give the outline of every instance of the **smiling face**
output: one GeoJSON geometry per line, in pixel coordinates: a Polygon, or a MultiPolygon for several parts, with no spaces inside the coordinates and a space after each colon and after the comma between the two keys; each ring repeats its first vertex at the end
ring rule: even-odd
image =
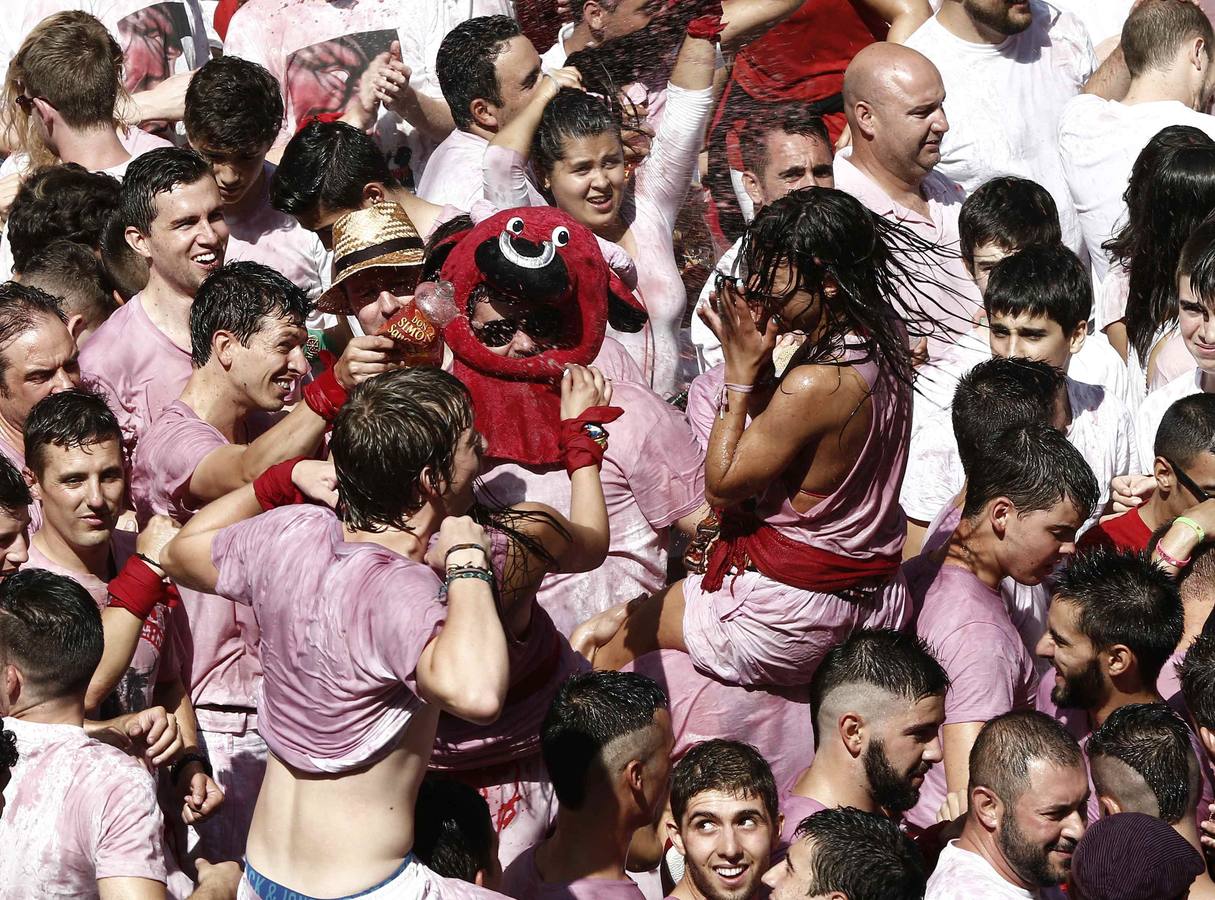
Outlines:
{"type": "Polygon", "coordinates": [[[34,498],[41,502],[45,527],[71,547],[91,548],[108,542],[122,510],[126,484],[120,442],[111,438],[103,441],[76,447],[63,447],[52,444],[44,445],[40,451],[42,471],[36,474],[31,489],[34,498]]]}
{"type": "Polygon", "coordinates": [[[1089,788],[1084,765],[1062,766],[1041,759],[1029,761],[1027,775],[1029,783],[1012,804],[1005,807],[997,836],[999,846],[1010,867],[1025,884],[1035,887],[1055,886],[1065,881],[1069,873],[1074,850],[1085,830],[1089,788]]]}
{"type": "Polygon", "coordinates": [[[250,407],[268,412],[276,412],[282,409],[301,378],[310,370],[303,349],[308,333],[302,326],[282,317],[264,317],[258,331],[249,338],[248,346],[243,346],[235,339],[216,345],[215,355],[244,395],[250,407]]]}
{"type": "Polygon", "coordinates": [[[127,228],[127,238],[136,252],[149,261],[151,277],[160,279],[176,292],[192,298],[207,276],[222,266],[229,235],[228,227],[223,217],[223,202],[214,178],[206,176],[191,184],[181,184],[154,197],[155,212],[149,234],[145,235],[133,227],[127,228]]]}
{"type": "Polygon", "coordinates": [[[1056,706],[1083,709],[1096,709],[1108,694],[1107,678],[1102,668],[1097,649],[1079,628],[1079,611],[1077,605],[1057,596],[1051,602],[1048,613],[1047,629],[1036,647],[1037,655],[1051,663],[1054,670],[1054,686],[1051,692],[1051,699],[1056,706]]]}
{"type": "Polygon", "coordinates": [[[780,832],[759,796],[738,797],[724,791],[708,790],[694,795],[689,801],[677,834],[672,838],[685,857],[685,871],[699,895],[707,900],[747,900],[756,896],[780,832]]]}

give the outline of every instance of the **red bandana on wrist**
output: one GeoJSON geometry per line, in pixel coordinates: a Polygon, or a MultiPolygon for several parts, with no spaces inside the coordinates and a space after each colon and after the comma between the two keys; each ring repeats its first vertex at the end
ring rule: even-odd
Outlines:
{"type": "Polygon", "coordinates": [[[614,328],[624,322],[639,330],[645,317],[638,303],[608,268],[593,234],[556,207],[532,207],[501,212],[458,236],[442,267],[441,277],[454,285],[456,305],[463,313],[469,311],[469,296],[481,285],[493,296],[554,306],[562,315],[560,346],[531,357],[513,359],[499,355],[481,343],[472,331],[467,315],[460,315],[444,329],[443,337],[454,357],[453,372],[468,388],[473,398],[476,426],[488,442],[487,456],[534,466],[557,465],[561,460],[558,437],[560,432],[560,380],[566,364],[589,365],[600,352],[610,311],[614,328]]]}

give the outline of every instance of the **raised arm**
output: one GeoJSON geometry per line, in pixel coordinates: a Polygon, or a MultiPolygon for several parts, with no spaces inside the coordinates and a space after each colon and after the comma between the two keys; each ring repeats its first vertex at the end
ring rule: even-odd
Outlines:
{"type": "Polygon", "coordinates": [[[932,16],[932,9],[927,0],[862,0],[862,5],[889,24],[889,29],[886,40],[897,43],[902,43],[922,24],[932,16]]]}

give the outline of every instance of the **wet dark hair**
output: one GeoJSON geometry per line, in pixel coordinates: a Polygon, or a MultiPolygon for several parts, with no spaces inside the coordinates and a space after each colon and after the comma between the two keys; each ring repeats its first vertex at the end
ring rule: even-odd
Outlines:
{"type": "Polygon", "coordinates": [[[48,395],[33,406],[26,420],[23,431],[27,467],[40,479],[46,466],[45,451],[47,446],[52,445],[65,449],[73,449],[113,439],[117,441],[121,455],[123,440],[119,423],[102,396],[82,387],[48,395]]]}
{"type": "Polygon", "coordinates": [[[806,340],[794,355],[783,377],[802,364],[836,364],[848,334],[861,338],[867,358],[880,358],[902,382],[912,383],[912,360],[907,338],[940,334],[948,329],[938,323],[937,301],[924,292],[924,287],[948,288],[911,270],[902,260],[912,257],[929,258],[939,257],[940,249],[865,209],[856,199],[839,190],[814,186],[798,189],[761,209],[743,237],[738,257],[740,270],[747,272],[746,290],[770,317],[799,289],[821,298],[828,281],[839,285],[836,293],[819,304],[827,325],[816,340],[806,340]],[[781,294],[774,293],[777,276],[786,265],[797,277],[781,294]]]}
{"type": "Polygon", "coordinates": [[[120,210],[115,209],[108,219],[102,231],[100,240],[101,262],[108,286],[127,301],[145,288],[149,279],[149,263],[134,250],[127,241],[125,234],[126,222],[122,219],[120,210]]]}
{"type": "Polygon", "coordinates": [[[0,718],[0,772],[9,773],[16,765],[19,759],[16,740],[14,733],[2,727],[4,721],[0,718]]]}
{"type": "Polygon", "coordinates": [[[102,264],[87,246],[68,240],[56,240],[42,248],[27,264],[22,274],[22,284],[39,288],[58,299],[65,315],[80,314],[90,323],[100,323],[109,317],[116,309],[102,264]]]}
{"type": "Polygon", "coordinates": [[[1189,647],[1177,670],[1186,704],[1197,725],[1215,733],[1215,632],[1204,630],[1189,647]]]}
{"type": "Polygon", "coordinates": [[[464,21],[448,32],[441,42],[437,55],[436,70],[442,94],[448,105],[457,128],[467,130],[474,124],[469,105],[479,98],[499,105],[502,101],[496,70],[496,60],[512,38],[523,35],[519,24],[508,15],[474,17],[464,21]]]}
{"type": "Polygon", "coordinates": [[[778,792],[770,766],[763,756],[752,746],[742,742],[720,739],[713,739],[696,744],[690,748],[673,768],[671,776],[670,802],[673,816],[677,826],[682,827],[684,815],[688,805],[696,795],[708,791],[718,791],[740,799],[753,796],[760,799],[772,828],[777,828],[779,812],[778,792]]]}
{"type": "Polygon", "coordinates": [[[1087,322],[1092,313],[1093,291],[1089,270],[1071,250],[1059,243],[1030,245],[1005,258],[992,268],[983,302],[989,318],[996,314],[1044,316],[1058,324],[1066,335],[1070,335],[1081,322],[1087,322]]]}
{"type": "Polygon", "coordinates": [[[12,514],[25,510],[32,502],[32,496],[22,474],[6,457],[0,456],[0,509],[12,514]]]}
{"type": "Polygon", "coordinates": [[[276,271],[262,264],[248,261],[239,261],[227,264],[208,275],[199,288],[190,309],[190,324],[193,364],[197,369],[207,364],[211,356],[213,335],[220,330],[231,331],[246,348],[250,339],[261,330],[266,318],[286,318],[302,328],[312,305],[305,293],[276,271]]]}
{"type": "Polygon", "coordinates": [[[564,158],[566,140],[588,137],[610,132],[620,141],[620,124],[617,114],[602,100],[583,91],[564,87],[546,107],[533,141],[531,158],[539,170],[547,173],[551,172],[557,161],[564,158]]]}
{"type": "Polygon", "coordinates": [[[100,613],[95,601],[76,580],[31,567],[20,571],[0,582],[0,655],[21,668],[33,695],[48,700],[66,698],[77,694],[82,697],[102,656],[103,636],[100,613]]]}
{"type": "Polygon", "coordinates": [[[1091,736],[1086,746],[1086,752],[1090,760],[1100,756],[1108,756],[1122,761],[1141,777],[1156,798],[1160,818],[1170,824],[1176,824],[1185,816],[1191,814],[1191,802],[1196,797],[1199,785],[1199,770],[1190,740],[1190,733],[1187,725],[1167,703],[1160,702],[1125,705],[1113,711],[1091,736]]]}
{"type": "Polygon", "coordinates": [[[384,155],[370,136],[347,123],[312,121],[296,134],[287,145],[272,179],[270,192],[271,204],[277,210],[297,217],[323,208],[334,213],[344,213],[362,208],[364,186],[377,181],[389,188],[400,187],[399,182],[391,173],[384,155]]]}
{"type": "Polygon", "coordinates": [[[196,148],[215,153],[246,155],[260,152],[271,144],[279,132],[284,118],[284,101],[278,81],[261,65],[235,56],[223,55],[209,60],[193,74],[186,93],[183,120],[188,138],[196,148]]]}
{"type": "Polygon", "coordinates": [[[479,872],[487,872],[492,868],[493,824],[487,802],[474,787],[431,773],[425,777],[419,789],[415,809],[415,830],[413,851],[426,866],[441,876],[473,883],[479,872]]]}
{"type": "Polygon", "coordinates": [[[1056,203],[1048,191],[1036,182],[1013,176],[999,176],[984,183],[965,199],[959,214],[960,255],[973,270],[975,252],[981,245],[994,244],[1011,253],[1038,243],[1053,244],[1063,241],[1056,203]]]}
{"type": "Polygon", "coordinates": [[[1014,710],[991,719],[983,727],[970,751],[968,792],[979,786],[987,787],[1008,806],[1013,805],[1029,785],[1029,768],[1032,761],[1041,760],[1056,766],[1084,768],[1083,753],[1075,738],[1054,718],[1036,710],[1014,710]]]}
{"type": "Polygon", "coordinates": [[[1158,133],[1136,159],[1126,191],[1127,222],[1103,247],[1116,262],[1127,269],[1129,286],[1125,319],[1128,338],[1140,359],[1146,361],[1159,328],[1176,320],[1176,286],[1178,262],[1185,244],[1202,221],[1215,209],[1215,143],[1204,134],[1200,142],[1187,132],[1165,129],[1158,133]]]}
{"type": "Polygon", "coordinates": [[[1215,453],[1215,395],[1200,393],[1176,400],[1166,411],[1161,421],[1154,439],[1153,452],[1156,457],[1163,456],[1184,468],[1202,453],[1215,453]]]}
{"type": "Polygon", "coordinates": [[[830,693],[843,687],[869,685],[914,704],[927,697],[946,694],[950,684],[950,678],[926,644],[912,632],[901,632],[890,629],[860,629],[827,654],[813,676],[810,688],[810,704],[816,744],[819,739],[818,714],[824,700],[830,693]]]}
{"type": "Polygon", "coordinates": [[[812,849],[807,896],[818,896],[839,891],[851,900],[922,900],[927,882],[927,873],[922,855],[908,836],[888,816],[863,811],[850,807],[838,807],[820,811],[802,820],[795,831],[794,841],[807,841],[812,849]]]}
{"type": "Polygon", "coordinates": [[[1032,423],[1050,424],[1057,399],[1065,388],[1066,380],[1063,372],[1041,361],[1012,358],[993,357],[980,363],[961,377],[955,390],[951,411],[952,421],[960,461],[967,477],[979,456],[980,448],[993,436],[1015,427],[1032,423]]]}
{"type": "Polygon", "coordinates": [[[23,182],[14,200],[7,226],[7,234],[15,272],[22,272],[34,256],[54,240],[65,239],[96,249],[100,246],[102,232],[110,214],[119,205],[120,185],[118,180],[106,173],[91,173],[73,162],[39,169],[23,182]]]}
{"type": "Polygon", "coordinates": [[[330,447],[339,487],[338,514],[349,528],[360,531],[382,531],[388,528],[408,530],[407,519],[424,504],[421,479],[424,468],[431,470],[430,488],[437,490],[452,477],[454,457],[462,433],[473,424],[471,399],[465,386],[452,375],[433,367],[416,367],[388,372],[369,379],[352,390],[334,423],[330,447]]]}
{"type": "Polygon", "coordinates": [[[1064,499],[1072,503],[1084,521],[1091,515],[1099,499],[1099,487],[1091,467],[1061,432],[1047,423],[1030,423],[1001,433],[982,445],[969,473],[962,515],[967,520],[979,514],[989,502],[1004,496],[1014,504],[1020,516],[1032,511],[1047,510],[1064,499]]]}
{"type": "Polygon", "coordinates": [[[1119,551],[1109,547],[1096,546],[1072,557],[1055,580],[1055,602],[1065,602],[1075,607],[1078,613],[1078,630],[1099,650],[1118,644],[1126,646],[1135,656],[1143,686],[1149,688],[1155,685],[1161,669],[1180,641],[1183,633],[1182,603],[1176,583],[1163,569],[1151,562],[1147,553],[1119,551]]]}
{"type": "Polygon", "coordinates": [[[66,324],[66,318],[55,298],[41,289],[11,281],[0,284],[0,395],[8,396],[6,379],[8,364],[2,349],[20,335],[36,327],[42,319],[48,317],[66,324]]]}
{"type": "Polygon", "coordinates": [[[799,135],[817,140],[825,145],[829,153],[834,153],[826,126],[821,117],[808,112],[805,104],[790,102],[772,106],[763,106],[757,115],[749,117],[738,134],[739,150],[745,169],[759,174],[767,167],[769,160],[768,155],[767,136],[774,132],[799,135]]]}
{"type": "Polygon", "coordinates": [[[590,772],[599,760],[601,752],[613,740],[650,727],[658,710],[668,709],[668,700],[661,688],[650,678],[636,673],[613,671],[594,671],[571,675],[561,686],[548,711],[541,730],[541,744],[543,759],[559,803],[575,811],[585,804],[590,772]]]}
{"type": "Polygon", "coordinates": [[[212,177],[209,164],[196,152],[174,147],[158,147],[133,159],[129,164],[122,182],[120,212],[123,221],[144,234],[149,234],[156,215],[155,199],[157,195],[170,192],[180,185],[192,185],[203,179],[212,177]]]}

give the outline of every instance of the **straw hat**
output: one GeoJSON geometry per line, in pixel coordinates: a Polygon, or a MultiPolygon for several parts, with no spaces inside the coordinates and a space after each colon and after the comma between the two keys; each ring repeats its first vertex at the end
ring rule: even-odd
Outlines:
{"type": "Polygon", "coordinates": [[[341,283],[357,272],[372,268],[389,267],[421,267],[424,256],[424,244],[412,222],[401,206],[392,202],[382,202],[348,213],[336,221],[333,226],[335,277],[330,288],[317,299],[318,311],[330,313],[346,313],[350,310],[341,283]]]}

